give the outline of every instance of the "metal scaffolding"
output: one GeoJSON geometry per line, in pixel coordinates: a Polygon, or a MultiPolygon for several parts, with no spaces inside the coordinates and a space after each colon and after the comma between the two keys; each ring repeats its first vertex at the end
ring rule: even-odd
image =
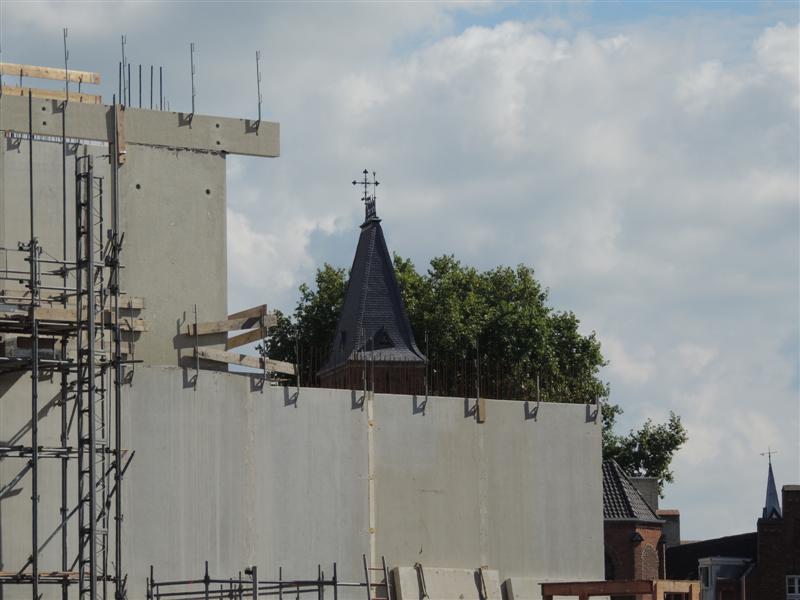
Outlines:
{"type": "Polygon", "coordinates": [[[33,600],[40,599],[39,585],[61,586],[63,600],[67,599],[70,585],[77,585],[79,599],[108,599],[112,590],[116,600],[126,598],[125,579],[121,553],[122,533],[121,485],[133,454],[123,451],[121,431],[124,366],[129,361],[124,358],[120,311],[120,261],[123,237],[119,232],[119,151],[116,136],[118,110],[114,102],[114,138],[106,155],[94,157],[85,146],[80,157],[75,143],[74,258],[68,258],[67,153],[66,123],[67,101],[62,102],[63,220],[61,258],[55,258],[42,244],[36,234],[36,201],[34,149],[32,94],[28,92],[28,174],[30,229],[28,241],[20,241],[16,248],[0,248],[7,261],[0,273],[0,333],[4,337],[5,351],[0,353],[0,373],[29,372],[31,385],[30,424],[27,440],[24,433],[0,445],[0,460],[23,459],[22,468],[7,482],[0,482],[0,497],[18,487],[30,475],[31,554],[15,571],[0,572],[0,588],[12,584],[30,585],[33,600]],[[59,525],[52,531],[40,532],[39,468],[42,460],[60,460],[60,500],[51,502],[59,507],[59,525]],[[40,408],[39,381],[45,375],[59,382],[58,408],[60,446],[42,446],[39,435],[40,408]],[[60,564],[54,569],[39,563],[42,552],[56,537],[60,537],[60,564]],[[95,159],[108,159],[113,186],[108,200],[104,177],[96,175],[95,159]],[[70,545],[68,523],[77,513],[77,539],[70,545]],[[77,481],[71,482],[70,461],[77,463],[77,481]],[[108,568],[113,540],[113,569],[108,568]],[[114,537],[108,535],[112,518],[114,522],[114,537]],[[18,267],[27,261],[27,270],[18,267]]]}
{"type": "Polygon", "coordinates": [[[365,594],[367,600],[395,600],[394,588],[385,559],[381,556],[381,566],[370,568],[366,555],[362,555],[364,580],[360,582],[351,582],[341,581],[338,576],[337,563],[333,563],[331,577],[327,579],[321,565],[317,566],[316,578],[300,579],[283,579],[283,568],[278,568],[278,580],[260,580],[257,566],[251,566],[244,569],[244,577],[241,571],[235,577],[223,578],[210,577],[208,564],[206,560],[203,578],[197,579],[156,581],[154,574],[154,566],[150,566],[150,574],[147,580],[147,600],[254,600],[260,597],[276,597],[281,600],[285,597],[297,600],[309,597],[324,600],[326,589],[337,600],[342,589],[358,589],[365,594]],[[379,574],[379,581],[373,580],[373,573],[379,574]],[[381,594],[376,594],[376,590],[381,590],[381,594]]]}

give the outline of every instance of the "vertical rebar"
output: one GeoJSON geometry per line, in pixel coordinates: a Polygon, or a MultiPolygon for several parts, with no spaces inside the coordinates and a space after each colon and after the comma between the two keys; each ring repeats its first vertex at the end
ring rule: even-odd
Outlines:
{"type": "Polygon", "coordinates": [[[159,66],[159,110],[163,111],[164,106],[163,85],[163,67],[159,66]]]}
{"type": "Polygon", "coordinates": [[[153,86],[154,68],[152,64],[150,67],[150,96],[149,109],[152,110],[153,108],[153,86]]]}
{"type": "Polygon", "coordinates": [[[262,97],[260,85],[261,81],[260,60],[261,55],[260,51],[256,51],[256,64],[257,86],[258,115],[258,121],[260,125],[262,117],[262,97]]]}
{"type": "Polygon", "coordinates": [[[131,66],[129,62],[127,65],[127,97],[126,106],[131,106],[131,66]]]}
{"type": "Polygon", "coordinates": [[[139,89],[139,108],[142,108],[142,66],[140,63],[138,66],[139,89]]]}
{"type": "Polygon", "coordinates": [[[122,103],[127,105],[128,103],[126,99],[129,94],[129,90],[127,85],[126,87],[125,77],[126,63],[125,48],[127,39],[127,35],[121,35],[121,48],[122,52],[121,71],[121,81],[122,83],[120,91],[120,98],[122,103]]]}
{"type": "Polygon", "coordinates": [[[195,68],[194,59],[195,45],[193,41],[190,45],[190,56],[191,78],[191,89],[192,109],[191,114],[194,115],[195,111],[195,97],[196,93],[195,82],[195,68]]]}

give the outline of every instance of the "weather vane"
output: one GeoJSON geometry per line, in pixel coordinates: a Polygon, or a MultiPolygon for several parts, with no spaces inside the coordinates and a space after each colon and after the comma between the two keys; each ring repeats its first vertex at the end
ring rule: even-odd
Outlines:
{"type": "Polygon", "coordinates": [[[759,454],[762,456],[768,456],[768,460],[771,465],[771,455],[777,453],[777,451],[776,450],[772,450],[768,445],[768,450],[765,452],[759,454]]]}
{"type": "Polygon", "coordinates": [[[372,172],[372,181],[368,180],[369,171],[365,168],[363,172],[363,181],[353,180],[352,183],[354,186],[359,185],[363,186],[363,195],[362,200],[365,204],[365,210],[366,220],[376,216],[375,204],[376,198],[376,187],[381,184],[377,180],[375,171],[372,172]],[[369,186],[372,185],[372,196],[369,195],[369,186]]]}

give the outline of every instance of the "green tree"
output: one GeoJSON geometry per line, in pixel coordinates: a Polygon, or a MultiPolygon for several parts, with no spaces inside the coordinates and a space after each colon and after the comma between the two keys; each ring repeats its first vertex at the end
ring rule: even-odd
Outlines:
{"type": "MultiPolygon", "coordinates": [[[[649,419],[640,429],[623,436],[613,432],[621,407],[608,403],[609,385],[600,379],[599,370],[606,364],[595,332],[581,334],[579,319],[570,311],[557,311],[548,305],[548,291],[535,279],[533,269],[521,264],[515,268],[501,266],[482,272],[464,265],[450,255],[434,258],[425,272],[419,273],[411,260],[394,255],[394,266],[403,299],[418,345],[430,360],[429,375],[433,393],[453,395],[473,389],[476,366],[480,365],[482,395],[524,400],[540,400],[581,403],[602,401],[604,458],[614,458],[628,474],[658,477],[660,489],[674,478],[669,468],[673,455],[688,438],[678,416],[671,414],[668,423],[655,424],[649,419]]],[[[326,264],[316,273],[314,289],[305,284],[299,286],[300,296],[292,318],[278,312],[278,326],[270,331],[269,356],[300,364],[301,384],[312,385],[328,354],[344,299],[347,277],[346,270],[326,264]]]]}
{"type": "Polygon", "coordinates": [[[603,459],[614,459],[628,475],[654,477],[658,478],[659,491],[663,494],[664,484],[673,482],[673,472],[669,469],[673,456],[688,439],[688,434],[679,416],[671,411],[667,423],[654,424],[650,418],[637,431],[631,430],[626,436],[618,435],[614,431],[617,416],[624,412],[618,405],[604,404],[602,408],[603,424],[603,459]]]}
{"type": "Polygon", "coordinates": [[[346,269],[336,268],[325,262],[323,267],[317,270],[314,289],[303,283],[299,288],[300,296],[293,317],[289,318],[280,311],[276,311],[277,326],[271,329],[268,340],[269,356],[276,359],[289,361],[300,365],[301,369],[300,373],[301,383],[308,385],[315,381],[316,373],[322,366],[332,342],[340,312],[343,304],[347,278],[346,269]]]}

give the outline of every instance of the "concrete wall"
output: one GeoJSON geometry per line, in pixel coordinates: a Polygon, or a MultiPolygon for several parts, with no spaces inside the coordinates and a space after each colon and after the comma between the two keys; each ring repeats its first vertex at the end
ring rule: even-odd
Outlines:
{"type": "MultiPolygon", "coordinates": [[[[149,331],[133,335],[135,358],[151,364],[180,364],[182,357],[192,356],[191,340],[178,334],[180,324],[193,318],[193,305],[197,303],[199,321],[223,320],[227,314],[227,285],[225,159],[223,154],[129,144],[126,163],[120,167],[120,231],[124,232],[122,284],[124,293],[144,298],[146,307],[138,316],[147,322],[149,331]]],[[[30,235],[28,164],[28,140],[5,138],[0,144],[0,247],[16,248],[19,241],[28,242],[30,235]]],[[[61,143],[34,141],[35,234],[46,253],[61,259],[63,244],[63,217],[61,143]]],[[[111,227],[111,204],[113,180],[108,159],[108,146],[101,144],[69,146],[67,165],[67,258],[74,259],[75,158],[87,151],[95,157],[95,175],[104,179],[104,197],[103,208],[105,229],[111,227]]],[[[21,253],[0,251],[0,268],[28,269],[21,253]]],[[[226,335],[206,336],[204,344],[222,348],[226,335]]],[[[61,277],[44,277],[43,285],[61,285],[61,277]]],[[[7,287],[6,282],[0,282],[0,290],[7,287]]]]}
{"type": "MultiPolygon", "coordinates": [[[[260,579],[274,578],[279,564],[287,577],[314,575],[318,564],[338,562],[341,579],[362,580],[361,555],[371,553],[370,520],[374,526],[374,555],[385,555],[390,566],[475,569],[484,566],[499,573],[500,582],[510,577],[585,579],[603,578],[603,556],[600,463],[600,426],[582,405],[543,404],[535,420],[522,403],[487,400],[487,423],[477,424],[465,399],[376,396],[371,407],[354,391],[315,389],[268,388],[261,394],[248,376],[202,371],[196,392],[178,367],[138,367],[125,397],[124,445],[137,451],[124,486],[125,524],[124,559],[130,578],[130,598],[141,598],[148,566],[155,563],[157,578],[200,576],[204,559],[216,575],[230,575],[250,564],[259,564],[260,579]],[[374,501],[370,503],[369,472],[374,472],[374,501]],[[372,409],[372,443],[366,413],[372,409]]],[[[29,492],[26,479],[15,497],[0,500],[0,569],[17,569],[29,554],[29,492]]],[[[30,380],[24,376],[0,394],[0,434],[7,439],[26,426],[30,380]]],[[[57,476],[43,472],[41,513],[48,516],[45,532],[57,523],[57,476]]],[[[57,412],[42,415],[42,437],[56,444],[57,412]]],[[[0,461],[0,480],[8,481],[22,462],[0,461]]],[[[55,548],[43,558],[42,568],[57,568],[55,548]]],[[[43,399],[55,394],[56,386],[43,384],[43,399]]]]}

